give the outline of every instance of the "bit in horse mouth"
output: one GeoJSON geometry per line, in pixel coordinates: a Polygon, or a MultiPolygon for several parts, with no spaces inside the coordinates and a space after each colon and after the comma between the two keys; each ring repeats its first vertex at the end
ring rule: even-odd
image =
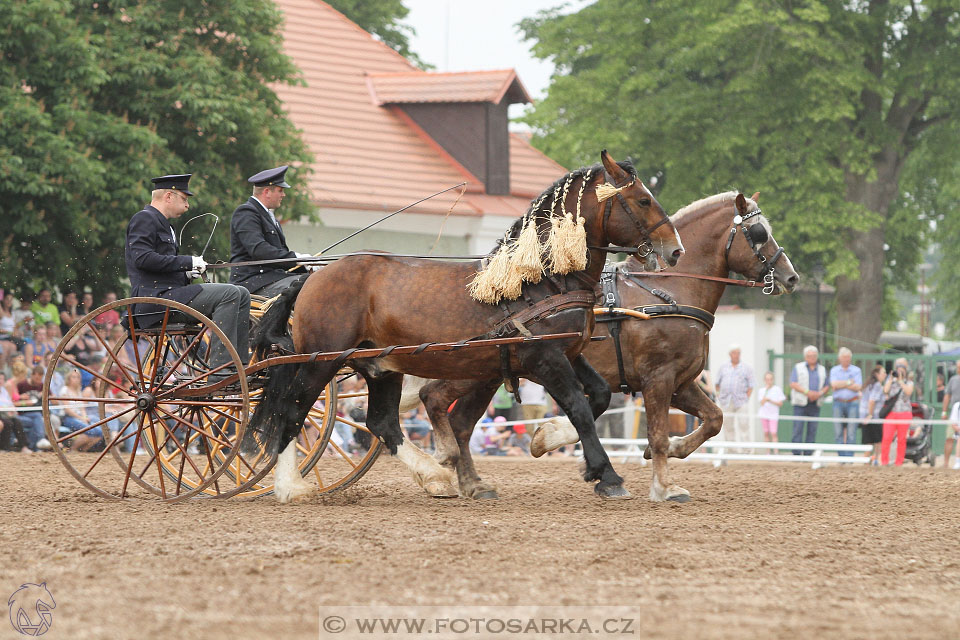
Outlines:
{"type": "Polygon", "coordinates": [[[651,251],[647,256],[644,265],[645,270],[654,272],[659,270],[659,264],[656,255],[651,251]]]}

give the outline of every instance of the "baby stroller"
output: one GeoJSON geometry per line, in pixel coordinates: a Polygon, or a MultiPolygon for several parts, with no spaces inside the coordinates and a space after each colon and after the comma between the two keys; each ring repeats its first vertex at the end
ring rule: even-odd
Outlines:
{"type": "MultiPolygon", "coordinates": [[[[934,466],[936,458],[932,451],[932,425],[928,423],[924,423],[916,436],[907,438],[906,442],[905,459],[912,460],[915,464],[920,465],[924,460],[932,466],[934,466]]],[[[930,408],[921,404],[914,402],[911,404],[913,417],[925,420],[929,420],[932,412],[930,408]]]]}

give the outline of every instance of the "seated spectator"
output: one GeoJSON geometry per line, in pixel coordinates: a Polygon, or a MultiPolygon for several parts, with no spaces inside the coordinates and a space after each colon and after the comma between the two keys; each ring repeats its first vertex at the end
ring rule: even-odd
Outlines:
{"type": "Polygon", "coordinates": [[[49,322],[60,322],[60,315],[59,310],[56,305],[52,303],[52,295],[49,289],[43,287],[37,295],[36,299],[30,306],[35,322],[38,326],[42,324],[44,325],[49,322]]]}
{"type": "Polygon", "coordinates": [[[78,311],[81,317],[85,316],[88,313],[94,309],[93,293],[88,292],[84,292],[81,297],[81,301],[78,307],[78,311]]]}
{"type": "Polygon", "coordinates": [[[77,294],[69,290],[63,297],[63,301],[60,306],[58,315],[60,324],[61,335],[66,335],[70,330],[84,314],[80,310],[77,294]]]}
{"type": "Polygon", "coordinates": [[[65,351],[80,364],[89,365],[96,361],[101,361],[107,356],[106,351],[101,342],[92,333],[90,329],[90,325],[84,325],[72,339],[67,344],[65,351]]]}
{"type": "Polygon", "coordinates": [[[51,354],[56,350],[57,340],[49,339],[47,328],[44,324],[34,328],[33,337],[28,342],[24,350],[24,354],[26,363],[31,366],[42,365],[44,357],[47,353],[51,354]]]}
{"type": "Polygon", "coordinates": [[[432,432],[430,424],[421,416],[419,406],[408,413],[402,424],[407,436],[411,443],[415,444],[423,449],[431,448],[431,438],[432,432]]]}
{"type": "Polygon", "coordinates": [[[6,384],[6,376],[0,371],[0,450],[19,451],[26,453],[32,452],[28,446],[26,436],[23,430],[22,422],[14,411],[3,411],[3,409],[14,409],[14,403],[6,384]]]}
{"type": "Polygon", "coordinates": [[[14,325],[15,323],[13,335],[20,338],[26,338],[32,335],[33,330],[35,323],[35,319],[31,307],[31,302],[25,294],[20,301],[20,308],[13,310],[14,325]]]}
{"type": "Polygon", "coordinates": [[[484,434],[484,455],[502,456],[507,454],[504,448],[504,441],[511,436],[511,432],[507,430],[506,421],[502,416],[497,416],[491,425],[489,425],[484,434]]]}
{"type": "Polygon", "coordinates": [[[505,451],[507,456],[530,456],[530,450],[531,436],[527,433],[525,425],[521,423],[513,426],[511,433],[505,444],[505,451]]]}
{"type": "MultiPolygon", "coordinates": [[[[476,455],[482,455],[484,452],[484,445],[486,434],[486,429],[492,425],[494,419],[492,416],[493,404],[488,407],[488,412],[475,426],[468,443],[471,454],[476,455]]],[[[502,416],[497,416],[497,418],[502,418],[502,416]]],[[[501,421],[505,421],[504,417],[501,421]]]]}
{"type": "MultiPolygon", "coordinates": [[[[119,314],[116,309],[111,309],[98,315],[94,320],[94,324],[99,328],[106,330],[110,330],[115,326],[120,325],[120,319],[119,314]]],[[[116,301],[117,297],[116,293],[111,291],[106,293],[103,302],[103,306],[116,301]]]]}
{"type": "MultiPolygon", "coordinates": [[[[85,403],[82,399],[76,400],[57,400],[58,405],[63,406],[62,426],[60,430],[61,435],[81,431],[83,432],[66,441],[71,449],[78,451],[87,451],[102,442],[103,435],[101,427],[88,428],[87,415],[84,407],[85,403]]],[[[71,369],[67,374],[64,384],[58,392],[61,397],[77,398],[90,397],[90,392],[85,394],[81,384],[80,372],[76,369],[71,369]]]]}
{"type": "Polygon", "coordinates": [[[7,381],[6,388],[15,406],[32,408],[28,411],[21,411],[18,416],[23,426],[28,446],[31,450],[50,449],[50,443],[44,436],[45,431],[43,416],[41,410],[41,399],[44,371],[42,367],[34,367],[31,372],[22,360],[15,360],[11,367],[12,373],[11,379],[7,381]]]}
{"type": "Polygon", "coordinates": [[[24,341],[14,335],[15,327],[15,323],[13,313],[13,299],[8,292],[0,300],[0,371],[4,371],[8,363],[17,352],[25,346],[24,341]]]}

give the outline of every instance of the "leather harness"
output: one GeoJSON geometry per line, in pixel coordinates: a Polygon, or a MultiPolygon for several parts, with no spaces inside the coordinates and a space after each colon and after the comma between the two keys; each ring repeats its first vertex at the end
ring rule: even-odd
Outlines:
{"type": "Polygon", "coordinates": [[[597,317],[596,322],[610,322],[609,332],[614,341],[620,383],[619,388],[622,393],[636,394],[627,382],[620,338],[621,332],[621,322],[634,316],[616,311],[622,307],[617,284],[618,276],[627,279],[665,302],[665,304],[641,305],[632,309],[653,318],[662,317],[678,317],[692,319],[705,325],[708,331],[712,329],[716,317],[706,310],[687,305],[679,305],[667,291],[648,286],[622,269],[623,264],[606,264],[601,275],[599,304],[606,310],[603,316],[597,317]]]}

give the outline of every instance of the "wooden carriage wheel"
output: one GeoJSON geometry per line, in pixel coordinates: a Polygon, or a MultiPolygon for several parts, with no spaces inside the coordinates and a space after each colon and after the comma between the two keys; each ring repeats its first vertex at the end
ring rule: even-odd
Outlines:
{"type": "Polygon", "coordinates": [[[221,330],[208,318],[178,302],[157,298],[130,298],[109,303],[84,316],[59,343],[45,379],[42,405],[48,439],[61,461],[80,482],[99,496],[120,499],[131,495],[156,496],[169,503],[195,496],[209,488],[215,493],[220,492],[220,477],[237,455],[231,441],[243,436],[249,413],[249,386],[244,374],[227,381],[218,380],[208,360],[210,339],[219,340],[225,345],[233,371],[243,371],[240,358],[221,330]],[[163,307],[160,323],[144,330],[135,325],[113,341],[92,322],[98,315],[114,309],[129,323],[134,304],[153,303],[163,307]],[[54,431],[52,418],[59,403],[82,402],[95,406],[93,413],[88,411],[89,425],[71,433],[54,431]],[[72,366],[94,377],[97,381],[83,397],[66,396],[50,386],[55,373],[72,366]],[[80,362],[70,352],[71,343],[80,333],[92,337],[107,354],[102,367],[80,362]],[[79,451],[80,436],[101,429],[104,437],[96,452],[79,451]]]}

